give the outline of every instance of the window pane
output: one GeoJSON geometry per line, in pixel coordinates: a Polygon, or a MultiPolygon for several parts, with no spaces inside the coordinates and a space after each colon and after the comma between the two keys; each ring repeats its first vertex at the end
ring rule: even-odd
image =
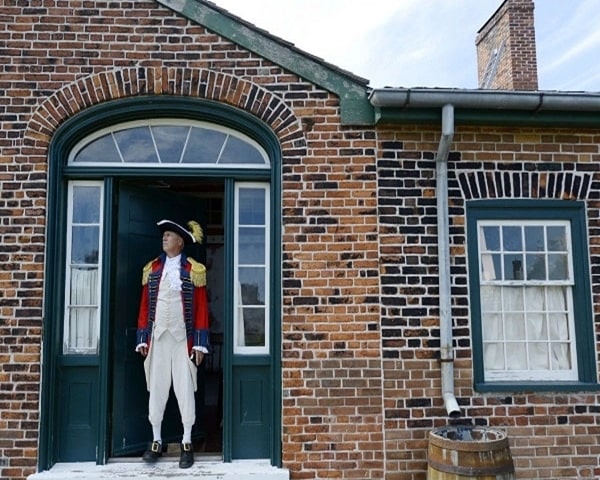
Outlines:
{"type": "Polygon", "coordinates": [[[240,265],[265,265],[265,232],[264,228],[239,228],[238,252],[240,265]]]}
{"type": "Polygon", "coordinates": [[[68,342],[65,349],[65,353],[77,354],[92,354],[97,353],[97,348],[98,344],[97,339],[97,308],[72,308],[70,311],[68,342]]]}
{"type": "Polygon", "coordinates": [[[549,280],[569,280],[568,261],[568,256],[565,254],[548,254],[548,276],[549,280]]]}
{"type": "Polygon", "coordinates": [[[522,251],[523,249],[522,245],[521,228],[512,226],[506,226],[502,228],[502,233],[503,249],[507,251],[522,251]]]}
{"type": "Polygon", "coordinates": [[[71,262],[75,264],[98,264],[99,248],[99,226],[75,226],[72,230],[72,241],[71,262]]]}
{"type": "Polygon", "coordinates": [[[527,280],[546,280],[546,274],[545,255],[541,254],[529,254],[526,256],[527,266],[527,280]]]}
{"type": "Polygon", "coordinates": [[[505,370],[505,357],[502,343],[484,343],[483,349],[484,351],[484,361],[487,370],[505,370]]]}
{"type": "Polygon", "coordinates": [[[531,369],[536,370],[550,370],[549,355],[549,344],[545,343],[534,342],[529,344],[529,354],[528,363],[531,369]]]}
{"type": "Polygon", "coordinates": [[[555,343],[551,345],[551,369],[556,371],[559,370],[569,370],[573,368],[571,361],[572,356],[571,351],[571,346],[567,343],[555,343]]]}
{"type": "Polygon", "coordinates": [[[265,308],[240,307],[239,310],[240,319],[242,320],[241,331],[238,337],[238,346],[252,347],[265,346],[266,335],[265,334],[265,308]]]}
{"type": "Polygon", "coordinates": [[[265,189],[260,189],[245,188],[239,190],[239,221],[240,225],[265,225],[265,189]]]}
{"type": "Polygon", "coordinates": [[[98,268],[74,268],[71,269],[71,285],[70,306],[98,306],[98,268]]]}
{"type": "Polygon", "coordinates": [[[152,126],[151,129],[160,157],[160,163],[178,163],[180,162],[190,127],[184,126],[164,126],[152,126]]]}
{"type": "Polygon", "coordinates": [[[544,232],[544,228],[541,226],[529,226],[525,228],[525,242],[527,251],[545,251],[544,232]]]}
{"type": "Polygon", "coordinates": [[[500,236],[499,227],[486,226],[482,228],[484,239],[484,250],[489,251],[500,251],[500,236]]]}
{"type": "Polygon", "coordinates": [[[566,227],[558,226],[556,227],[547,227],[547,235],[548,251],[554,251],[567,252],[566,227]]]}
{"type": "Polygon", "coordinates": [[[158,159],[153,140],[150,131],[149,127],[139,127],[119,131],[114,133],[114,137],[120,151],[125,162],[130,163],[157,163],[158,159]]]}
{"type": "Polygon", "coordinates": [[[532,341],[548,340],[548,334],[547,325],[544,313],[527,313],[526,319],[527,333],[526,338],[532,341]]]}
{"type": "Polygon", "coordinates": [[[481,264],[482,270],[481,275],[483,280],[489,281],[494,280],[498,280],[502,272],[501,265],[501,254],[482,254],[482,260],[481,264]]]}
{"type": "Polygon", "coordinates": [[[504,255],[504,280],[523,280],[523,261],[521,255],[504,255]]]}
{"type": "Polygon", "coordinates": [[[238,272],[238,276],[241,292],[241,303],[244,305],[265,305],[265,268],[240,268],[238,272]]]}
{"type": "Polygon", "coordinates": [[[100,137],[89,144],[83,149],[78,152],[74,159],[74,162],[81,163],[87,162],[110,163],[121,163],[121,158],[111,134],[100,137]]]}
{"type": "Polygon", "coordinates": [[[227,135],[222,132],[194,127],[191,132],[183,159],[183,163],[194,163],[215,164],[220,156],[227,135]]]}
{"type": "Polygon", "coordinates": [[[524,317],[522,314],[515,313],[511,314],[507,314],[505,317],[506,324],[505,331],[505,338],[508,340],[521,340],[525,338],[524,332],[525,330],[525,324],[524,317]]]}
{"type": "Polygon", "coordinates": [[[507,344],[506,367],[507,370],[525,370],[527,363],[527,359],[526,344],[522,342],[515,342],[507,344]]]}
{"type": "Polygon", "coordinates": [[[498,313],[496,314],[485,314],[485,319],[482,330],[483,336],[483,341],[499,340],[503,340],[504,336],[503,326],[502,319],[502,315],[498,313]]]}
{"type": "Polygon", "coordinates": [[[73,198],[72,202],[73,208],[73,214],[72,223],[98,223],[100,216],[100,203],[101,189],[98,187],[93,187],[77,186],[73,188],[73,198]]]}
{"type": "Polygon", "coordinates": [[[264,165],[265,161],[262,155],[250,144],[234,136],[229,135],[226,144],[219,162],[225,164],[253,164],[264,165]]]}

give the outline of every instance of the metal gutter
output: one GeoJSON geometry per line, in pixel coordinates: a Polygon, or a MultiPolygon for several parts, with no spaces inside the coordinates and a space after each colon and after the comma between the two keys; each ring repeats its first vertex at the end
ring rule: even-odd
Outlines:
{"type": "Polygon", "coordinates": [[[515,91],[470,89],[418,88],[386,88],[372,90],[369,95],[369,101],[375,108],[441,108],[447,104],[452,104],[455,109],[476,109],[519,110],[532,112],[549,111],[557,111],[600,112],[600,93],[575,92],[535,91],[515,91]]]}
{"type": "Polygon", "coordinates": [[[369,100],[374,109],[375,123],[395,123],[412,124],[439,123],[441,108],[446,104],[452,104],[455,110],[454,117],[454,125],[521,125],[552,127],[572,127],[597,128],[600,124],[600,92],[516,91],[472,89],[420,88],[385,88],[372,90],[369,95],[369,100]]]}
{"type": "Polygon", "coordinates": [[[448,191],[448,173],[447,163],[450,147],[454,134],[454,108],[452,104],[447,104],[442,107],[442,131],[436,159],[436,189],[438,245],[439,287],[440,342],[441,380],[442,395],[445,407],[449,416],[454,417],[461,415],[454,391],[454,359],[451,306],[451,288],[449,238],[448,191]]]}

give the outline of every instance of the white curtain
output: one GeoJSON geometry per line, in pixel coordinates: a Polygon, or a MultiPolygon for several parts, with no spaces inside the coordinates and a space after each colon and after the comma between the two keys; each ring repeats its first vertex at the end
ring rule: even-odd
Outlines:
{"type": "MultiPolygon", "coordinates": [[[[570,286],[543,286],[487,284],[480,286],[481,311],[484,363],[485,372],[494,371],[499,372],[513,370],[546,371],[551,370],[568,370],[572,368],[571,360],[567,296],[571,294],[570,286]]],[[[489,254],[482,254],[481,272],[482,280],[493,280],[498,279],[493,269],[493,263],[489,254]]]]}
{"type": "Polygon", "coordinates": [[[98,319],[98,268],[83,268],[71,267],[71,280],[69,310],[65,349],[67,353],[93,353],[97,352],[99,330],[98,319]]]}
{"type": "Polygon", "coordinates": [[[245,329],[244,312],[244,308],[242,294],[242,289],[241,284],[239,281],[237,284],[237,301],[238,307],[237,330],[237,345],[241,347],[246,346],[246,341],[245,343],[246,336],[245,329]]]}

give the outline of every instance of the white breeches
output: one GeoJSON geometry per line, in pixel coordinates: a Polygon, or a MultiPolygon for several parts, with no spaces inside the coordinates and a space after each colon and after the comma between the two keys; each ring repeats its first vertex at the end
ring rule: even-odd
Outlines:
{"type": "Polygon", "coordinates": [[[193,425],[195,421],[195,402],[194,393],[196,389],[196,376],[197,368],[188,356],[187,340],[177,341],[167,330],[157,339],[151,342],[148,356],[145,361],[146,378],[149,395],[149,420],[152,425],[161,425],[170,390],[172,384],[178,404],[183,425],[193,425]]]}

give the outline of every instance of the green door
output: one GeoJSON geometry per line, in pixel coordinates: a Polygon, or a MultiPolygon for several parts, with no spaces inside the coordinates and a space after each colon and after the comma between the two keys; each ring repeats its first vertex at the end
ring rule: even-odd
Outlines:
{"type": "MultiPolygon", "coordinates": [[[[142,451],[151,439],[152,433],[147,417],[148,411],[148,397],[143,366],[143,358],[135,352],[138,308],[141,290],[141,274],[143,266],[161,253],[161,238],[156,222],[164,218],[182,222],[194,219],[202,223],[204,214],[203,201],[187,195],[164,191],[154,188],[141,188],[121,183],[118,195],[117,238],[114,262],[114,298],[111,360],[113,377],[112,412],[111,418],[112,434],[110,456],[128,455],[142,451]]],[[[165,442],[179,442],[183,433],[175,396],[171,393],[162,427],[162,435],[165,442]]],[[[201,419],[203,396],[202,369],[198,369],[199,373],[196,401],[197,418],[201,419]]],[[[187,246],[185,253],[204,263],[204,251],[201,246],[192,251],[187,246]]],[[[202,422],[197,420],[194,435],[200,435],[202,422]]]]}

